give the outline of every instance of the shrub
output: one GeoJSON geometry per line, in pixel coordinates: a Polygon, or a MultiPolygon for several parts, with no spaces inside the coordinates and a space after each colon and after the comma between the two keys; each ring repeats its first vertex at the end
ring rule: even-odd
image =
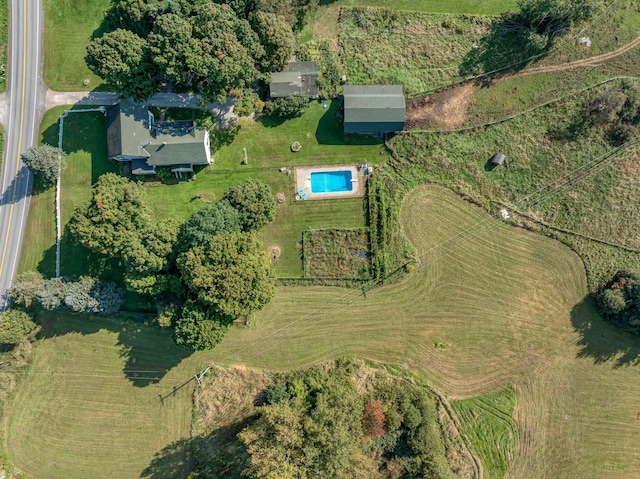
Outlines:
{"type": "Polygon", "coordinates": [[[264,105],[263,113],[268,116],[282,118],[293,118],[301,116],[308,106],[309,102],[308,98],[304,97],[292,96],[291,97],[281,98],[277,98],[273,100],[266,101],[264,105]]]}
{"type": "Polygon", "coordinates": [[[36,298],[37,293],[45,281],[42,275],[38,272],[30,271],[18,275],[14,280],[8,294],[13,303],[27,307],[29,307],[36,298]]]}
{"type": "Polygon", "coordinates": [[[155,173],[156,177],[159,181],[164,183],[173,179],[175,179],[175,176],[171,171],[170,167],[164,166],[159,166],[158,168],[157,166],[155,173]]]}
{"type": "Polygon", "coordinates": [[[0,315],[0,345],[4,345],[12,347],[20,343],[25,336],[35,328],[35,324],[26,312],[16,309],[8,309],[0,315]]]}
{"type": "Polygon", "coordinates": [[[65,167],[64,153],[50,145],[46,144],[41,146],[34,146],[22,153],[21,157],[25,165],[32,171],[34,175],[41,179],[44,184],[48,186],[56,182],[58,177],[65,167]]]}
{"type": "Polygon", "coordinates": [[[382,437],[385,433],[385,415],[379,401],[375,400],[371,400],[365,404],[363,418],[362,420],[363,432],[371,438],[377,438],[382,437]]]}
{"type": "Polygon", "coordinates": [[[77,312],[96,313],[107,315],[117,312],[120,308],[124,301],[124,292],[113,283],[109,282],[102,282],[93,277],[83,276],[76,281],[60,278],[53,278],[43,281],[36,293],[35,297],[44,309],[51,310],[67,308],[77,312]]]}
{"type": "Polygon", "coordinates": [[[246,88],[236,96],[234,104],[234,113],[239,116],[248,116],[254,113],[262,113],[265,104],[255,92],[246,88]]]}

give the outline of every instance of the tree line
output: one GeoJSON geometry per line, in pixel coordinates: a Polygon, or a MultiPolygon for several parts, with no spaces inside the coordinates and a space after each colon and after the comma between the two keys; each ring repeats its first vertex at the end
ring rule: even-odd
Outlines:
{"type": "MultiPolygon", "coordinates": [[[[207,206],[195,212],[182,224],[172,220],[154,220],[141,186],[134,182],[114,174],[108,173],[101,176],[93,187],[91,198],[78,206],[68,226],[70,232],[79,243],[95,253],[118,261],[124,268],[123,281],[129,291],[154,298],[163,305],[158,323],[175,328],[176,342],[194,349],[205,349],[215,347],[234,320],[249,318],[272,299],[275,288],[275,275],[270,266],[270,260],[263,247],[256,231],[275,218],[276,204],[270,187],[257,180],[249,180],[232,187],[219,202],[207,206]]],[[[74,282],[59,278],[44,280],[39,274],[29,273],[17,278],[10,292],[15,304],[26,306],[35,300],[47,309],[65,308],[90,313],[112,314],[121,306],[124,294],[114,285],[83,276],[74,282]]]]}
{"type": "Polygon", "coordinates": [[[293,55],[296,44],[295,33],[303,27],[310,11],[317,7],[318,0],[234,0],[225,2],[217,0],[112,0],[106,19],[107,32],[91,41],[87,49],[86,61],[90,69],[114,87],[124,96],[145,99],[155,93],[162,84],[169,84],[179,89],[198,93],[208,102],[238,92],[259,80],[266,79],[269,72],[280,70],[293,55]]]}

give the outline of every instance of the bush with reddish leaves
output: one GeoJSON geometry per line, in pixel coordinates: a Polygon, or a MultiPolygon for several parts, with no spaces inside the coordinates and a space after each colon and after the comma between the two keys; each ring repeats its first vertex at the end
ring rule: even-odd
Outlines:
{"type": "Polygon", "coordinates": [[[385,433],[385,416],[380,402],[376,400],[371,400],[365,404],[362,423],[363,425],[363,430],[366,435],[372,438],[377,438],[382,437],[385,433]]]}

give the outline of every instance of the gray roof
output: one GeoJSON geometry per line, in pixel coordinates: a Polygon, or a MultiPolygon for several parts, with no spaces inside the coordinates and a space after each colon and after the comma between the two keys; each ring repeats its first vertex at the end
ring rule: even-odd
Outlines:
{"type": "Polygon", "coordinates": [[[280,72],[272,73],[272,77],[270,85],[270,97],[273,98],[295,96],[307,96],[318,95],[319,91],[318,86],[318,71],[316,62],[291,62],[280,72]]]}
{"type": "Polygon", "coordinates": [[[162,122],[154,122],[153,117],[145,106],[139,103],[127,101],[110,107],[107,111],[107,130],[108,156],[112,158],[120,156],[145,159],[148,165],[165,166],[185,163],[199,165],[209,164],[210,160],[208,133],[206,129],[196,126],[193,121],[162,122]]]}
{"type": "Polygon", "coordinates": [[[404,129],[406,105],[401,85],[359,85],[357,86],[344,86],[343,90],[344,100],[344,133],[380,133],[400,131],[404,129]]]}
{"type": "Polygon", "coordinates": [[[498,152],[500,153],[496,153],[492,159],[492,164],[497,165],[501,165],[504,163],[505,157],[504,153],[498,152]]]}

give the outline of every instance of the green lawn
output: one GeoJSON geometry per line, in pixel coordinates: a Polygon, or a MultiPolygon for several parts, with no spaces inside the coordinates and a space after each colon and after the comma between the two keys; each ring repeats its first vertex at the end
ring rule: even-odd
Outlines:
{"type": "MultiPolygon", "coordinates": [[[[219,200],[230,186],[249,178],[257,178],[269,184],[275,193],[283,192],[286,200],[279,205],[276,220],[262,229],[264,247],[279,246],[282,256],[272,263],[279,277],[302,277],[301,243],[302,232],[308,229],[364,227],[365,223],[364,199],[295,202],[293,177],[277,171],[282,165],[290,168],[295,165],[353,163],[367,161],[373,165],[386,159],[381,139],[367,138],[345,139],[335,119],[337,102],[325,110],[315,102],[303,117],[272,126],[253,121],[242,121],[231,144],[223,145],[215,152],[215,164],[198,172],[191,181],[168,185],[152,182],[143,182],[153,213],[159,218],[172,218],[182,221],[207,202],[219,200]],[[297,139],[304,146],[299,153],[292,153],[288,146],[297,139]],[[246,145],[250,164],[241,166],[242,150],[246,145]]],[[[91,185],[105,172],[118,170],[106,159],[106,138],[104,116],[100,113],[72,113],[66,118],[63,149],[68,153],[67,165],[62,181],[62,206],[63,226],[67,223],[78,203],[89,197],[91,185]]],[[[20,271],[37,269],[50,276],[55,273],[55,245],[54,188],[44,191],[36,191],[31,204],[27,227],[28,246],[23,249],[20,271]]],[[[117,280],[120,270],[111,262],[106,262],[77,244],[66,233],[62,243],[62,274],[77,275],[89,273],[117,280]]],[[[58,119],[66,107],[61,107],[48,111],[41,125],[41,142],[57,145],[58,119]]],[[[136,302],[132,297],[130,307],[136,307],[136,302]]],[[[193,115],[183,111],[181,115],[193,115]]]]}
{"type": "Polygon", "coordinates": [[[43,41],[44,47],[44,81],[49,88],[59,91],[78,91],[93,90],[102,85],[102,80],[90,72],[85,62],[86,48],[92,36],[100,36],[103,29],[102,25],[104,13],[110,4],[110,0],[45,0],[45,36],[43,41]],[[83,83],[88,79],[88,85],[83,83]]]}
{"type": "MultiPolygon", "coordinates": [[[[106,159],[105,119],[103,113],[70,113],[65,120],[63,149],[67,154],[66,162],[67,166],[61,180],[62,190],[61,197],[63,230],[71,217],[76,206],[84,200],[90,197],[91,186],[102,173],[118,170],[106,159]]],[[[23,248],[20,270],[24,271],[37,269],[47,276],[55,275],[55,188],[51,187],[45,191],[37,189],[31,202],[27,225],[28,247],[23,248]]],[[[62,258],[61,271],[62,275],[98,274],[104,271],[92,270],[93,267],[99,268],[99,261],[65,235],[63,239],[61,253],[62,258]]],[[[67,107],[62,106],[48,111],[43,118],[40,131],[40,143],[47,143],[57,146],[59,126],[59,118],[67,107]]]]}
{"type": "Polygon", "coordinates": [[[170,185],[146,183],[145,188],[153,209],[158,218],[167,217],[183,220],[194,211],[204,206],[197,194],[205,193],[205,201],[219,200],[229,187],[248,178],[256,178],[270,185],[274,193],[282,192],[285,196],[285,203],[279,204],[275,221],[261,229],[265,247],[278,246],[282,256],[272,263],[279,277],[302,277],[301,244],[302,232],[308,229],[365,227],[364,199],[295,202],[294,198],[295,186],[292,177],[278,171],[282,167],[291,168],[296,165],[323,165],[368,162],[374,166],[387,158],[380,138],[353,138],[345,137],[335,116],[339,107],[339,102],[331,102],[326,110],[319,103],[312,103],[308,111],[301,117],[276,124],[242,119],[230,139],[228,132],[225,139],[221,138],[219,148],[214,154],[215,161],[213,165],[198,172],[191,181],[170,185]],[[290,144],[298,140],[302,145],[301,151],[294,153],[290,151],[290,144]],[[243,158],[243,148],[247,149],[248,165],[240,165],[243,158]]]}
{"type": "Polygon", "coordinates": [[[517,427],[513,419],[516,399],[513,389],[505,389],[505,390],[467,400],[453,401],[452,405],[462,425],[462,432],[467,435],[481,460],[485,479],[503,479],[509,467],[509,463],[516,449],[518,434],[517,427]]]}
{"type": "Polygon", "coordinates": [[[11,461],[20,477],[37,479],[114,478],[162,477],[180,478],[185,476],[186,457],[183,449],[178,446],[180,439],[189,437],[192,383],[171,394],[174,390],[193,377],[195,365],[180,365],[187,353],[176,346],[168,332],[130,322],[62,313],[51,313],[45,318],[44,339],[37,345],[30,367],[15,392],[6,427],[6,444],[11,461]],[[164,476],[143,473],[152,465],[154,457],[162,453],[172,447],[171,473],[164,476]]]}

